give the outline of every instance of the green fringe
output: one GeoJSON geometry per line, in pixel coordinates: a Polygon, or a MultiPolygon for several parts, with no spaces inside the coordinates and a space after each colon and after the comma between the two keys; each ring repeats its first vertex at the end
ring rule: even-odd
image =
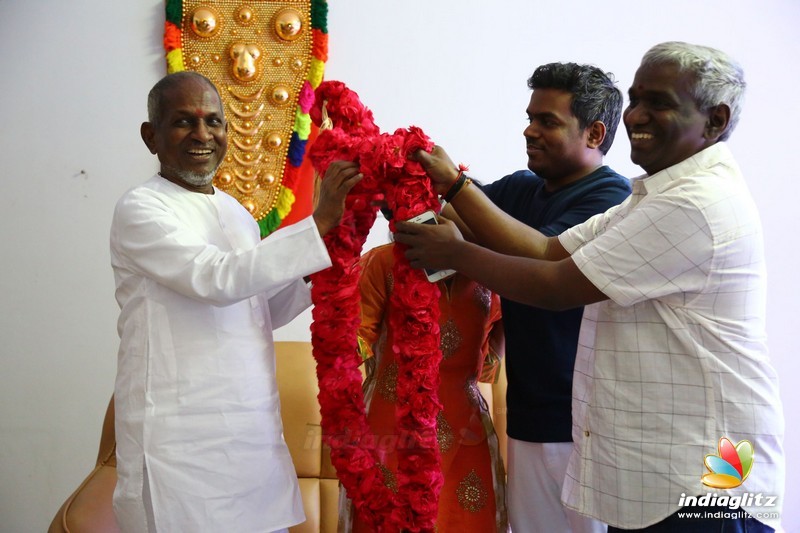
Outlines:
{"type": "Polygon", "coordinates": [[[328,5],[326,0],[312,0],[311,5],[311,24],[312,28],[318,29],[326,34],[328,33],[327,22],[328,5]]]}
{"type": "Polygon", "coordinates": [[[182,12],[182,0],[166,0],[166,20],[175,24],[179,28],[181,28],[182,12]]]}
{"type": "Polygon", "coordinates": [[[261,237],[264,238],[273,232],[282,222],[278,214],[278,210],[274,207],[265,217],[258,221],[258,224],[261,231],[261,237]]]}

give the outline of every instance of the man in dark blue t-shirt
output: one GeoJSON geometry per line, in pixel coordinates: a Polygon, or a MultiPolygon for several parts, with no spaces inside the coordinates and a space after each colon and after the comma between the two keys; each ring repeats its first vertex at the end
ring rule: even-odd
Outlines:
{"type": "MultiPolygon", "coordinates": [[[[437,189],[449,203],[442,214],[455,220],[466,235],[480,244],[503,254],[525,256],[530,243],[520,229],[519,221],[551,237],[619,203],[630,195],[630,182],[603,164],[603,158],[612,144],[622,109],[622,95],[610,76],[594,66],[554,63],[538,67],[527,84],[533,90],[527,112],[529,123],[523,133],[526,140],[529,170],[519,171],[479,188],[500,209],[485,208],[486,226],[468,228],[459,218],[459,198],[477,194],[461,195],[471,182],[438,145],[430,154],[420,152],[416,156],[429,173],[437,189]]],[[[508,509],[513,532],[604,532],[605,525],[565,508],[561,502],[561,491],[572,446],[571,429],[572,376],[583,307],[555,313],[503,299],[502,308],[506,337],[508,448],[508,509]]]]}

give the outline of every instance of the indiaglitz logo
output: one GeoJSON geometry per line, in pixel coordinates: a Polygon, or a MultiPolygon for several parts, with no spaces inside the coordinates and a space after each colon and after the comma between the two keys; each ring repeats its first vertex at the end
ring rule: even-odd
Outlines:
{"type": "Polygon", "coordinates": [[[730,489],[742,485],[752,469],[754,458],[754,447],[749,441],[743,440],[734,445],[727,437],[721,437],[718,444],[718,453],[714,455],[710,454],[705,456],[705,466],[710,471],[702,476],[702,483],[706,486],[719,489],[730,489]]]}

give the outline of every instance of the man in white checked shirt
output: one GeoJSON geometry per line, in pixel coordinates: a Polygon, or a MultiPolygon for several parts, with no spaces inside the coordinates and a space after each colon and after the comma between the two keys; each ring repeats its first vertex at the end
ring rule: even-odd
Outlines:
{"type": "Polygon", "coordinates": [[[475,188],[466,188],[453,200],[467,225],[484,233],[476,238],[516,246],[518,256],[505,256],[463,240],[454,223],[426,226],[398,223],[396,240],[410,246],[407,256],[415,267],[455,269],[504,296],[528,304],[556,310],[585,305],[573,386],[573,451],[562,496],[565,505],[610,525],[609,530],[675,531],[769,531],[778,526],[784,488],[783,419],[775,372],[769,362],[765,340],[765,268],[760,220],[747,186],[725,142],[738,122],[745,85],[742,69],[723,52],[702,46],[673,42],[658,44],[646,53],[629,90],[630,103],[622,116],[631,142],[631,159],[647,172],[633,182],[633,195],[623,203],[550,239],[502,214],[475,188]],[[735,443],[747,439],[755,448],[755,462],[743,485],[725,490],[713,490],[702,483],[705,455],[714,454],[722,436],[735,443]],[[681,507],[711,493],[721,505],[681,507]],[[683,516],[686,511],[700,512],[694,520],[683,516]]]}

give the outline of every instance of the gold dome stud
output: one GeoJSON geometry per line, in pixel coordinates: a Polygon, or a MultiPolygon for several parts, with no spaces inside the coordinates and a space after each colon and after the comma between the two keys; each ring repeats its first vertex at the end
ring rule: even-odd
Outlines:
{"type": "Polygon", "coordinates": [[[281,9],[276,15],[275,20],[275,32],[278,37],[285,41],[293,41],[300,37],[303,30],[303,20],[301,15],[297,10],[290,8],[281,9]]]}
{"type": "Polygon", "coordinates": [[[231,184],[233,180],[233,177],[231,173],[227,171],[224,171],[217,175],[217,182],[222,186],[227,186],[231,184]]]}
{"type": "Polygon", "coordinates": [[[289,101],[290,95],[289,89],[283,85],[276,85],[273,89],[271,93],[270,98],[273,104],[277,106],[280,106],[285,104],[289,101]]]}
{"type": "Polygon", "coordinates": [[[191,18],[191,30],[197,35],[202,38],[210,38],[217,34],[220,28],[220,19],[216,11],[208,7],[201,7],[193,11],[191,18]]]}
{"type": "Polygon", "coordinates": [[[242,6],[236,13],[236,19],[239,24],[246,26],[251,24],[255,21],[255,16],[252,9],[246,6],[242,6]]]}
{"type": "Polygon", "coordinates": [[[283,140],[280,134],[276,132],[271,132],[273,133],[268,134],[266,138],[267,144],[269,148],[273,149],[277,149],[281,147],[283,140]]]}

